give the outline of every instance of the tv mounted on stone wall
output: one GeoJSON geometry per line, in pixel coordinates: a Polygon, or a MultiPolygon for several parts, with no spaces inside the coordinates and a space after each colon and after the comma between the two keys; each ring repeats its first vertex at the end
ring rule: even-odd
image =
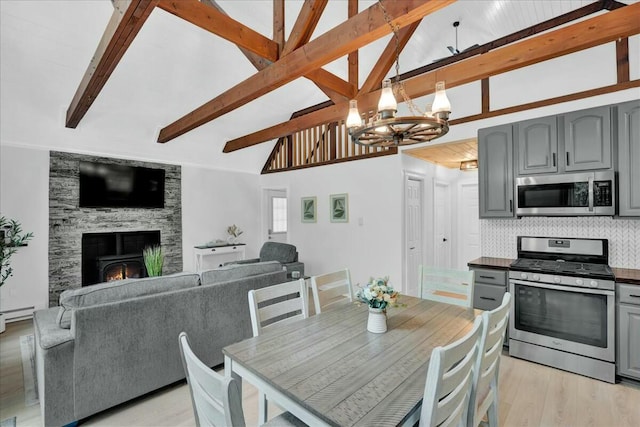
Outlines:
{"type": "Polygon", "coordinates": [[[165,169],[159,169],[85,161],[80,161],[79,165],[80,191],[79,206],[95,208],[102,207],[164,208],[165,169]]]}

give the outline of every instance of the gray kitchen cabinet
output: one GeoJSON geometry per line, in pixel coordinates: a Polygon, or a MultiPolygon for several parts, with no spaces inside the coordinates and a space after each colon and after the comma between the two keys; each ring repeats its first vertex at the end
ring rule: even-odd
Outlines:
{"type": "Polygon", "coordinates": [[[619,300],[617,305],[618,319],[618,332],[617,330],[618,352],[617,369],[618,375],[632,378],[640,380],[640,286],[621,283],[617,283],[617,296],[619,300]]]}
{"type": "Polygon", "coordinates": [[[612,169],[611,106],[605,106],[563,114],[560,118],[563,124],[564,150],[565,171],[577,171],[599,169],[612,169]]]}
{"type": "Polygon", "coordinates": [[[517,149],[518,175],[524,175],[543,173],[554,173],[558,171],[558,160],[557,156],[558,152],[557,121],[556,115],[551,117],[544,117],[517,123],[515,126],[517,138],[517,149]]]}
{"type": "Polygon", "coordinates": [[[479,203],[479,218],[495,218],[514,217],[513,140],[513,129],[511,124],[478,130],[478,149],[479,203]]]}
{"type": "MultiPolygon", "coordinates": [[[[508,281],[508,271],[476,267],[470,268],[474,273],[474,280],[473,305],[474,309],[487,310],[492,310],[500,306],[504,295],[507,291],[508,281]]],[[[504,345],[508,345],[508,329],[505,338],[504,345]]]]}
{"type": "Polygon", "coordinates": [[[636,100],[618,105],[617,120],[618,150],[618,164],[619,216],[640,216],[640,100],[636,100]]]}

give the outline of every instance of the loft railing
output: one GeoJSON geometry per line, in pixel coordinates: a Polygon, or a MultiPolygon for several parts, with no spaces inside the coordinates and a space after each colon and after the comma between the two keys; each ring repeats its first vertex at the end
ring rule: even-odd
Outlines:
{"type": "Polygon", "coordinates": [[[285,171],[349,161],[394,154],[398,153],[396,147],[381,148],[361,146],[352,142],[344,122],[340,121],[321,125],[300,131],[279,139],[271,153],[262,171],[263,174],[285,171]]]}

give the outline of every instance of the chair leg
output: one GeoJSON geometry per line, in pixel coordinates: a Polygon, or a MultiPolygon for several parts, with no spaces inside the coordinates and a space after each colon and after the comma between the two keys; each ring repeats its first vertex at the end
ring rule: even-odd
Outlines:
{"type": "Polygon", "coordinates": [[[258,425],[261,425],[266,423],[268,418],[267,409],[267,401],[266,396],[262,391],[258,391],[258,425]]]}

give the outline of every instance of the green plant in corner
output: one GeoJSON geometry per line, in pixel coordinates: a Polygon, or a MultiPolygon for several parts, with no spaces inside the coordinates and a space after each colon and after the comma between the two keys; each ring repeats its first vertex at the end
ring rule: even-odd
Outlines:
{"type": "Polygon", "coordinates": [[[148,277],[160,276],[162,275],[162,271],[164,260],[164,254],[162,250],[160,245],[155,245],[146,247],[143,251],[143,256],[148,277]]]}
{"type": "Polygon", "coordinates": [[[2,286],[13,273],[13,269],[10,265],[10,259],[20,246],[26,246],[27,242],[34,236],[32,232],[24,233],[19,222],[15,220],[0,216],[0,286],[2,286]]]}

